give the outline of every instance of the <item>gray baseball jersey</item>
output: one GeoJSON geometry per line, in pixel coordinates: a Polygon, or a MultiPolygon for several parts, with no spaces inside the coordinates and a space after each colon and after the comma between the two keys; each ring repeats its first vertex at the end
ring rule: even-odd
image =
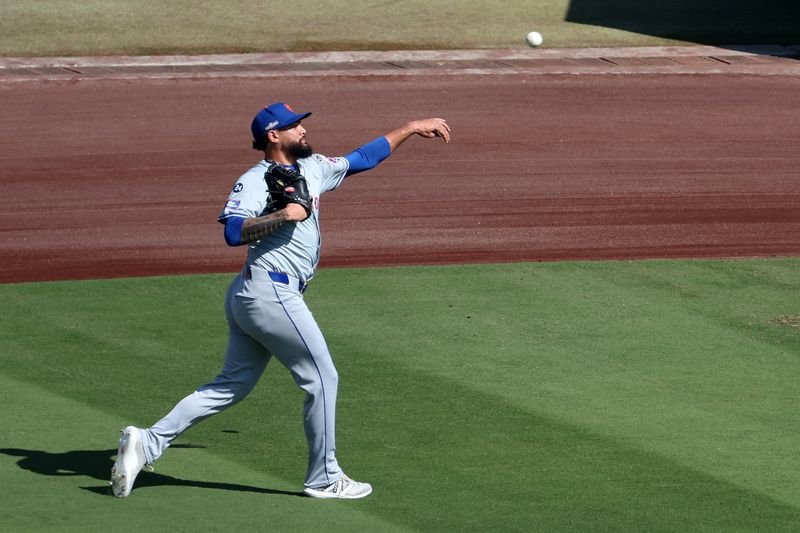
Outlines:
{"type": "MultiPolygon", "coordinates": [[[[255,267],[262,270],[283,272],[306,282],[314,276],[319,261],[321,242],[319,223],[319,199],[322,194],[338,187],[345,177],[349,164],[345,158],[330,158],[317,154],[297,161],[301,172],[306,179],[313,206],[311,216],[304,221],[285,225],[266,237],[249,245],[246,267],[255,267]]],[[[255,217],[265,214],[269,198],[264,175],[270,164],[263,159],[239,178],[234,186],[218,219],[222,220],[228,217],[255,217]]]]}
{"type": "MultiPolygon", "coordinates": [[[[229,330],[229,339],[222,371],[211,381],[184,398],[164,417],[149,428],[140,431],[145,458],[150,463],[156,460],[179,435],[203,419],[223,411],[246,397],[258,381],[273,356],[289,370],[298,386],[307,393],[303,411],[303,421],[309,449],[308,466],[304,483],[307,488],[327,487],[344,475],[335,456],[335,421],[338,375],[320,328],[306,306],[302,292],[306,283],[315,273],[320,254],[319,197],[342,183],[349,167],[347,159],[313,155],[298,161],[314,203],[311,216],[302,222],[287,223],[271,234],[250,245],[245,268],[231,283],[226,294],[225,307],[229,330]]],[[[269,197],[264,175],[270,164],[262,160],[238,179],[218,219],[237,217],[247,218],[261,216],[267,208],[269,197]]]]}

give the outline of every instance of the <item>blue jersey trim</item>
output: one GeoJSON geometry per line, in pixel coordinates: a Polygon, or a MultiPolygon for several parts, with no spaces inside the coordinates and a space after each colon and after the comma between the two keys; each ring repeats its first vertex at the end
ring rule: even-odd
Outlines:
{"type": "Polygon", "coordinates": [[[346,176],[352,175],[367,170],[372,169],[385,159],[391,154],[391,147],[388,141],[385,137],[380,137],[358,148],[344,157],[348,161],[349,165],[346,176]]]}
{"type": "Polygon", "coordinates": [[[238,246],[242,244],[241,239],[242,228],[245,218],[233,216],[230,216],[224,219],[224,234],[225,242],[230,246],[238,246]]]}

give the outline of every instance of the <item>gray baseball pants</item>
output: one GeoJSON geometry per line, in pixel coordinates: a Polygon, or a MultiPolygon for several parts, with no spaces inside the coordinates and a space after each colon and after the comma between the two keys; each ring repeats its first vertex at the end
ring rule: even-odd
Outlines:
{"type": "Polygon", "coordinates": [[[229,338],[224,366],[217,377],[182,400],[163,418],[141,433],[147,462],[154,462],[178,436],[193,425],[228,408],[246,397],[255,386],[273,355],[289,370],[295,382],[306,394],[304,405],[304,426],[308,444],[308,468],[304,482],[306,487],[326,486],[338,480],[342,473],[335,456],[335,412],[338,376],[323,336],[304,300],[299,280],[289,276],[271,274],[265,271],[248,268],[233,280],[226,293],[225,309],[229,327],[229,338]]]}

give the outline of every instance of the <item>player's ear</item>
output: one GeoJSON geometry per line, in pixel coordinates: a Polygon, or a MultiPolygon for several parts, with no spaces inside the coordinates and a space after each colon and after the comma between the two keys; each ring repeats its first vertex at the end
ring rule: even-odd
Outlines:
{"type": "Polygon", "coordinates": [[[278,135],[277,130],[272,129],[274,130],[269,130],[267,133],[267,140],[272,143],[277,143],[278,141],[278,135]]]}

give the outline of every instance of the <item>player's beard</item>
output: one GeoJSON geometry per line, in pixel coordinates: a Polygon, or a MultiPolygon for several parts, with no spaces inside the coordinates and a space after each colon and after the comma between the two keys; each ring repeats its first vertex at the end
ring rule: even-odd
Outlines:
{"type": "Polygon", "coordinates": [[[301,159],[309,157],[313,154],[313,150],[310,144],[305,141],[299,141],[296,143],[292,144],[287,147],[287,151],[290,156],[297,159],[301,159]]]}

